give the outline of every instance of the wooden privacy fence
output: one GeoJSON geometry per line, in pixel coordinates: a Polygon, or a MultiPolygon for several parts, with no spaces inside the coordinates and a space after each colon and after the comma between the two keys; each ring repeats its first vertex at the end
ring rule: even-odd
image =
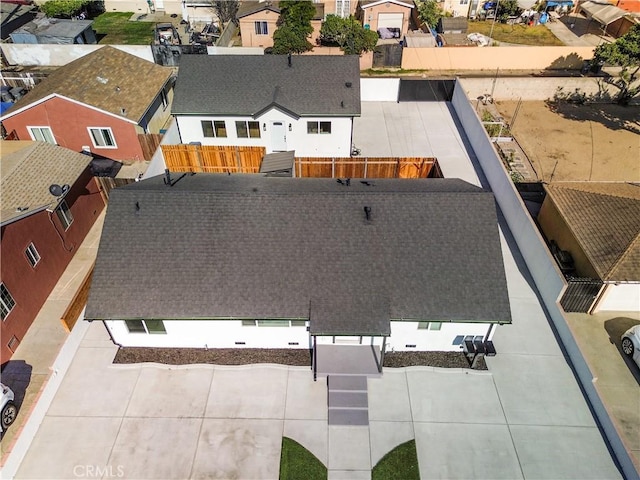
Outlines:
{"type": "MultiPolygon", "coordinates": [[[[295,162],[295,175],[299,177],[354,178],[441,178],[442,174],[435,158],[423,157],[391,158],[363,157],[313,157],[296,157],[295,162]]],[[[188,145],[161,145],[167,169],[177,172],[230,173],[258,173],[266,151],[264,147],[214,146],[188,145]]]]}
{"type": "Polygon", "coordinates": [[[161,145],[162,150],[167,168],[173,171],[186,172],[225,173],[258,173],[262,159],[266,152],[264,147],[215,146],[187,145],[161,145]]]}
{"type": "Polygon", "coordinates": [[[153,155],[159,146],[163,136],[162,134],[138,134],[138,139],[141,146],[143,152],[143,156],[144,160],[149,161],[152,159],[153,155]]]}
{"type": "Polygon", "coordinates": [[[361,157],[331,158],[302,158],[295,158],[295,168],[296,176],[303,177],[355,178],[441,178],[442,174],[435,158],[418,157],[396,158],[361,157]]]}

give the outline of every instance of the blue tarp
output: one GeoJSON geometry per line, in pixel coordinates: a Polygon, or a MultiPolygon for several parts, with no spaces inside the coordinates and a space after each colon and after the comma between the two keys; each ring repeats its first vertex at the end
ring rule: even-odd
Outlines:
{"type": "Polygon", "coordinates": [[[497,2],[486,2],[485,4],[484,2],[483,8],[484,10],[488,10],[493,9],[496,7],[497,2]]]}
{"type": "Polygon", "coordinates": [[[0,102],[0,115],[4,114],[3,113],[14,105],[12,102],[0,102]]]}
{"type": "Polygon", "coordinates": [[[562,6],[566,5],[570,7],[574,6],[573,5],[573,1],[571,0],[549,0],[545,3],[547,7],[558,6],[562,6]]]}

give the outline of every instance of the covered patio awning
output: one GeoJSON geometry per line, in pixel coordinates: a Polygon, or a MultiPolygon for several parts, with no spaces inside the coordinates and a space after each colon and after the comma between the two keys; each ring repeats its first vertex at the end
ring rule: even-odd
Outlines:
{"type": "Polygon", "coordinates": [[[581,11],[585,12],[586,16],[594,19],[604,26],[606,26],[623,17],[628,13],[615,6],[608,3],[591,1],[587,1],[579,5],[581,11]]]}
{"type": "Polygon", "coordinates": [[[389,300],[382,295],[363,295],[356,298],[313,298],[310,305],[310,335],[315,336],[390,336],[390,311],[389,300]]]}

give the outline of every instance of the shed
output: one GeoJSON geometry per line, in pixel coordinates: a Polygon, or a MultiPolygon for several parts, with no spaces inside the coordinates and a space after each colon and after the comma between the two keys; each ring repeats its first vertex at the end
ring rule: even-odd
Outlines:
{"type": "Polygon", "coordinates": [[[19,28],[10,34],[13,43],[22,44],[97,44],[95,33],[92,28],[93,20],[68,20],[43,17],[35,19],[19,28]]]}
{"type": "Polygon", "coordinates": [[[295,151],[286,151],[284,152],[278,152],[265,155],[261,164],[259,173],[263,173],[268,176],[291,177],[293,176],[293,171],[295,158],[294,157],[295,151]]]}
{"type": "Polygon", "coordinates": [[[468,20],[464,17],[442,17],[439,21],[437,27],[437,33],[466,33],[468,29],[468,20]]]}

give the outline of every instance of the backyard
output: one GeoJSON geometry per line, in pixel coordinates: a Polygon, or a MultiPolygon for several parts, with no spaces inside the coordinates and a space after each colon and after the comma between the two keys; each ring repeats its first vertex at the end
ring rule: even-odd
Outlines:
{"type": "Polygon", "coordinates": [[[99,44],[120,45],[146,45],[150,44],[154,36],[153,31],[154,23],[141,21],[131,21],[129,20],[134,14],[130,12],[108,12],[100,15],[94,19],[93,27],[96,32],[99,44]]]}
{"type": "Polygon", "coordinates": [[[624,107],[612,104],[580,104],[562,103],[554,105],[541,101],[523,102],[513,123],[512,117],[518,104],[514,101],[496,103],[497,108],[506,121],[513,124],[511,131],[531,162],[540,181],[619,181],[640,182],[640,106],[624,107]]]}
{"type": "Polygon", "coordinates": [[[489,21],[469,21],[468,26],[468,33],[477,32],[487,36],[491,33],[492,23],[493,27],[492,39],[498,42],[525,45],[544,46],[562,46],[563,44],[552,32],[543,25],[532,26],[528,26],[521,24],[512,25],[489,21]]]}

